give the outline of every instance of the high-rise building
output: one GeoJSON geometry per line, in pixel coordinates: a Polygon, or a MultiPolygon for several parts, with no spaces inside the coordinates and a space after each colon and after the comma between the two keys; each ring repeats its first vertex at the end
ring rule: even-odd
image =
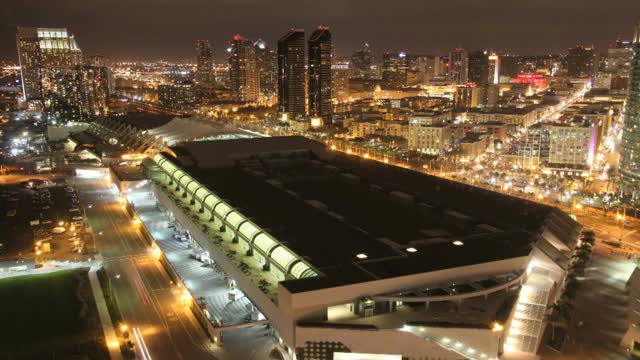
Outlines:
{"type": "Polygon", "coordinates": [[[212,50],[210,44],[208,40],[197,40],[195,48],[196,48],[196,80],[198,84],[210,84],[213,80],[213,57],[212,50]]]}
{"type": "Polygon", "coordinates": [[[608,49],[605,64],[605,71],[610,79],[610,84],[609,88],[617,90],[622,89],[626,89],[628,85],[629,75],[632,60],[634,55],[631,42],[618,40],[615,44],[608,49]]]}
{"type": "Polygon", "coordinates": [[[466,84],[468,81],[469,59],[467,51],[461,48],[458,48],[450,52],[449,59],[449,72],[451,81],[456,84],[466,84]]]}
{"type": "Polygon", "coordinates": [[[525,167],[537,166],[547,161],[549,157],[549,145],[550,143],[549,128],[538,123],[530,126],[526,129],[526,135],[523,141],[519,145],[517,152],[518,157],[525,167]]]}
{"type": "Polygon", "coordinates": [[[439,155],[450,149],[452,142],[452,131],[451,127],[447,122],[450,118],[451,112],[429,112],[427,113],[419,113],[409,118],[408,139],[408,147],[413,150],[432,155],[439,155]]]}
{"type": "Polygon", "coordinates": [[[332,80],[331,84],[332,90],[332,98],[339,101],[348,97],[349,93],[349,79],[351,72],[350,73],[349,63],[346,61],[338,61],[334,60],[332,66],[332,80]]]}
{"type": "Polygon", "coordinates": [[[487,88],[486,92],[487,100],[486,106],[492,108],[497,106],[500,99],[500,86],[497,84],[490,84],[485,88],[487,88]]]}
{"type": "Polygon", "coordinates": [[[500,81],[500,58],[496,53],[492,53],[492,54],[488,56],[489,66],[488,79],[488,83],[491,84],[498,84],[500,81]]]}
{"type": "Polygon", "coordinates": [[[630,195],[635,202],[640,195],[639,191],[640,189],[640,21],[635,26],[635,34],[633,40],[633,46],[634,56],[631,67],[624,119],[620,164],[620,173],[624,191],[624,195],[630,195]]]}
{"type": "Polygon", "coordinates": [[[237,100],[242,101],[254,101],[258,100],[260,90],[258,69],[256,59],[256,49],[252,43],[238,34],[234,36],[229,49],[229,68],[231,88],[237,100]]]}
{"type": "Polygon", "coordinates": [[[74,67],[57,67],[49,70],[47,89],[44,93],[44,116],[50,122],[88,121],[100,116],[108,115],[109,83],[109,69],[103,66],[79,65],[74,67]]]}
{"type": "Polygon", "coordinates": [[[572,77],[591,77],[595,73],[596,67],[596,56],[595,51],[592,47],[577,46],[570,49],[566,59],[568,75],[572,77]]]}
{"type": "Polygon", "coordinates": [[[326,125],[331,123],[332,103],[331,88],[332,68],[332,43],[331,34],[328,27],[320,26],[311,35],[308,41],[308,64],[309,80],[308,85],[309,115],[314,116],[321,117],[326,125]]]}
{"type": "Polygon", "coordinates": [[[515,55],[503,55],[500,59],[500,75],[512,78],[519,76],[517,75],[522,72],[522,57],[515,55]]]}
{"type": "Polygon", "coordinates": [[[460,85],[456,87],[454,95],[454,109],[460,111],[458,110],[463,110],[469,107],[472,107],[473,93],[473,87],[466,85],[460,85]]]}
{"type": "Polygon", "coordinates": [[[158,97],[161,104],[173,110],[186,110],[196,104],[197,100],[197,94],[195,84],[191,81],[184,81],[177,84],[171,85],[160,85],[158,88],[158,97]]]}
{"type": "Polygon", "coordinates": [[[391,52],[385,52],[383,55],[383,61],[382,76],[383,86],[388,89],[396,89],[406,85],[408,67],[408,58],[406,53],[402,52],[397,53],[391,52]]]}
{"type": "Polygon", "coordinates": [[[16,38],[23,90],[23,99],[27,101],[32,100],[42,100],[45,85],[52,84],[54,74],[51,70],[62,67],[70,67],[81,65],[83,61],[81,51],[73,35],[68,33],[66,28],[36,28],[18,27],[16,38]]]}
{"type": "Polygon", "coordinates": [[[429,85],[435,81],[443,81],[446,73],[446,65],[444,61],[441,57],[437,56],[419,56],[416,60],[416,64],[415,69],[419,74],[419,82],[426,85],[429,85]]]}
{"type": "Polygon", "coordinates": [[[283,113],[287,113],[290,118],[295,118],[305,115],[305,39],[304,29],[293,29],[278,40],[278,94],[279,112],[283,113]]]}
{"type": "Polygon", "coordinates": [[[473,82],[477,85],[480,86],[486,85],[489,81],[489,57],[485,51],[474,51],[469,54],[468,59],[468,81],[473,82]]]}
{"type": "Polygon", "coordinates": [[[373,58],[369,43],[365,41],[363,48],[360,50],[355,52],[351,57],[350,67],[351,73],[351,78],[364,79],[370,79],[375,77],[375,72],[373,68],[373,58]]]}
{"type": "Polygon", "coordinates": [[[549,135],[549,150],[548,167],[564,170],[573,169],[579,172],[588,171],[595,155],[596,147],[596,138],[597,130],[591,122],[579,117],[563,124],[542,124],[548,129],[549,135]]]}
{"type": "Polygon", "coordinates": [[[260,91],[266,96],[270,97],[274,95],[277,90],[277,54],[274,50],[270,48],[264,40],[258,39],[254,44],[256,55],[256,59],[260,82],[260,91]]]}

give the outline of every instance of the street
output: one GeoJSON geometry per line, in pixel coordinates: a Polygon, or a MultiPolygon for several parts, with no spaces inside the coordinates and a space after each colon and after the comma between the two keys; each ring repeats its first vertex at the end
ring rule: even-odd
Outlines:
{"type": "Polygon", "coordinates": [[[110,280],[110,285],[115,296],[123,319],[130,329],[138,358],[145,359],[214,359],[209,347],[210,342],[189,309],[185,308],[179,297],[180,291],[171,281],[163,268],[152,256],[146,243],[135,224],[122,207],[117,192],[110,188],[106,180],[74,178],[84,205],[89,223],[95,235],[97,249],[104,257],[104,265],[110,280]]]}

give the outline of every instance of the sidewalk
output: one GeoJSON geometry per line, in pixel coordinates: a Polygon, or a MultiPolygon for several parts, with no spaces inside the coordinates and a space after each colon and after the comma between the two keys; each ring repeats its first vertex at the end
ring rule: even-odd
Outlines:
{"type": "Polygon", "coordinates": [[[121,360],[123,359],[120,347],[120,344],[111,320],[98,277],[96,271],[99,269],[93,266],[89,272],[89,277],[96,305],[102,325],[107,347],[112,360],[121,360]]]}

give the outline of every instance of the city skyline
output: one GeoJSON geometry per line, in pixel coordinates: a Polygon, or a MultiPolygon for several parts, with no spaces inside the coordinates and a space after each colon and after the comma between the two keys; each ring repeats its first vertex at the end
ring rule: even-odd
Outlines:
{"type": "Polygon", "coordinates": [[[461,0],[452,2],[425,5],[415,1],[405,1],[390,13],[383,2],[351,2],[347,4],[279,2],[277,6],[249,0],[224,4],[214,4],[198,0],[192,0],[179,6],[153,3],[154,17],[145,16],[150,4],[147,0],[135,0],[120,4],[111,2],[109,7],[98,4],[85,5],[73,0],[68,0],[62,4],[9,3],[0,14],[0,53],[8,60],[16,59],[14,33],[16,26],[66,27],[77,36],[88,53],[100,53],[113,59],[180,60],[193,58],[193,43],[199,39],[211,40],[217,62],[221,60],[223,52],[227,39],[237,32],[251,38],[262,38],[273,46],[281,34],[292,28],[314,28],[319,24],[329,26],[336,35],[334,43],[339,56],[348,56],[361,47],[364,41],[370,41],[376,56],[386,50],[419,53],[444,54],[456,47],[474,50],[491,48],[524,54],[565,52],[567,48],[579,45],[593,45],[598,49],[603,49],[618,37],[629,38],[628,26],[640,12],[640,4],[631,0],[619,0],[615,11],[603,12],[599,10],[595,1],[567,1],[556,3],[545,0],[545,4],[514,4],[504,1],[495,1],[490,4],[479,4],[461,0]],[[537,15],[537,8],[546,8],[542,15],[537,15]],[[100,32],[94,30],[101,27],[109,30],[100,32]],[[479,25],[484,31],[476,31],[479,25]]]}

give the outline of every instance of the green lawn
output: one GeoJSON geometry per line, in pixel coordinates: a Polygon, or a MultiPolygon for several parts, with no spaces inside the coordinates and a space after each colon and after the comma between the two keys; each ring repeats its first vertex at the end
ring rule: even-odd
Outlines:
{"type": "Polygon", "coordinates": [[[58,341],[67,342],[66,338],[81,336],[92,327],[87,325],[86,317],[93,311],[91,304],[83,310],[84,305],[79,296],[79,287],[83,282],[87,287],[88,281],[86,270],[68,270],[54,273],[15,277],[6,279],[0,279],[0,308],[2,323],[0,330],[0,349],[11,351],[24,351],[33,346],[54,343],[58,341]]]}

